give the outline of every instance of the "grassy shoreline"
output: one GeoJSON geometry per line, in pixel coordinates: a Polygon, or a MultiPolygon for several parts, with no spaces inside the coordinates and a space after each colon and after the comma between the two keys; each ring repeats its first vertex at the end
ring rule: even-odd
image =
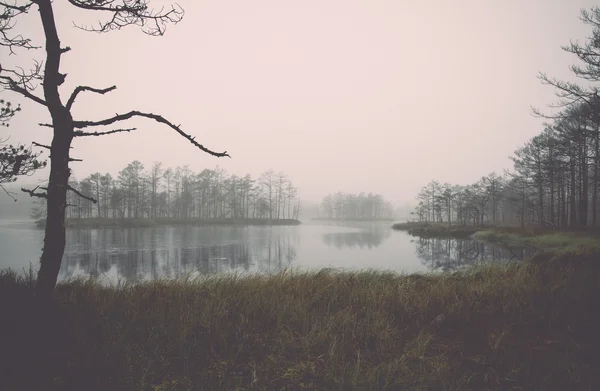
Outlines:
{"type": "Polygon", "coordinates": [[[393,230],[407,231],[412,236],[416,236],[426,238],[468,238],[482,229],[480,227],[462,226],[451,226],[444,224],[429,224],[408,222],[406,223],[397,223],[392,226],[393,230]]]}
{"type": "Polygon", "coordinates": [[[41,383],[52,389],[177,390],[200,389],[231,390],[327,389],[420,390],[598,389],[600,381],[596,368],[600,365],[598,332],[600,321],[596,300],[600,295],[600,264],[594,254],[564,252],[540,261],[508,266],[487,266],[452,274],[428,275],[400,275],[370,272],[352,273],[332,272],[284,274],[267,277],[221,277],[195,282],[158,282],[108,289],[89,281],[60,284],[54,302],[41,310],[33,296],[33,282],[8,273],[0,274],[0,308],[4,321],[0,323],[0,358],[3,363],[0,388],[10,390],[39,389],[41,383]]]}
{"type": "Polygon", "coordinates": [[[459,239],[470,238],[481,241],[494,242],[517,246],[530,246],[541,249],[559,249],[582,248],[600,250],[600,233],[596,231],[561,231],[545,229],[531,229],[516,227],[477,227],[451,226],[439,224],[404,223],[392,225],[392,229],[407,231],[410,235],[425,238],[454,238],[459,239]]]}
{"type": "MultiPolygon", "coordinates": [[[[190,225],[205,226],[220,225],[243,226],[285,226],[300,225],[302,221],[294,219],[275,219],[271,220],[267,219],[181,219],[161,218],[151,219],[147,218],[141,219],[115,219],[93,218],[85,218],[79,219],[67,218],[65,223],[68,228],[90,228],[113,227],[122,227],[129,228],[150,227],[168,225],[190,225]]],[[[41,228],[45,227],[45,220],[36,220],[36,227],[41,228]]]]}

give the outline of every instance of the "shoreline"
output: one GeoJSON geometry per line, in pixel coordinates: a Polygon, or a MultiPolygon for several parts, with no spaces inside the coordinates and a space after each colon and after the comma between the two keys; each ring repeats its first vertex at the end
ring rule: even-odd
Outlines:
{"type": "MultiPolygon", "coordinates": [[[[217,276],[206,278],[150,281],[136,284],[107,287],[90,278],[59,283],[52,304],[35,300],[35,277],[0,270],[0,310],[7,322],[0,323],[0,336],[4,336],[0,360],[8,364],[0,388],[13,389],[67,388],[86,389],[192,389],[201,385],[214,389],[284,389],[303,384],[310,389],[358,389],[505,389],[544,389],[550,377],[557,389],[600,389],[600,379],[593,370],[598,364],[600,314],[596,310],[600,289],[600,249],[588,237],[575,233],[554,234],[553,250],[542,251],[523,263],[481,265],[453,272],[417,274],[404,274],[370,271],[347,271],[285,272],[264,276],[217,276]]],[[[549,233],[505,228],[481,231],[490,240],[548,241],[549,233]]],[[[437,230],[446,236],[459,231],[428,227],[430,236],[437,230]]]]}
{"type": "MultiPolygon", "coordinates": [[[[271,220],[267,219],[165,219],[161,218],[157,219],[109,219],[87,218],[77,219],[67,218],[64,225],[68,228],[142,228],[164,226],[182,225],[205,226],[296,226],[302,224],[301,220],[291,219],[275,219],[271,220]]],[[[35,226],[43,230],[45,223],[45,219],[35,221],[35,226]]]]}
{"type": "Polygon", "coordinates": [[[549,249],[554,250],[562,250],[572,248],[582,248],[600,250],[600,232],[598,231],[536,229],[516,227],[501,227],[451,226],[440,224],[402,223],[391,226],[395,230],[406,231],[409,235],[422,238],[469,239],[485,242],[524,246],[531,246],[541,250],[549,249]]]}
{"type": "Polygon", "coordinates": [[[326,218],[314,217],[309,219],[312,221],[334,222],[364,222],[368,223],[370,222],[374,223],[383,222],[392,222],[396,219],[391,218],[373,219],[364,219],[358,218],[354,219],[332,218],[326,218]]]}

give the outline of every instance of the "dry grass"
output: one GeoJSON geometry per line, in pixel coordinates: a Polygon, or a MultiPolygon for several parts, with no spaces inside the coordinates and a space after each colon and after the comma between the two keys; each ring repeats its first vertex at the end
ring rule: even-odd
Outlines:
{"type": "Polygon", "coordinates": [[[600,390],[598,343],[600,321],[597,300],[600,295],[600,265],[597,253],[562,253],[558,256],[547,253],[542,259],[518,266],[489,266],[455,274],[402,276],[372,272],[350,273],[288,273],[267,277],[220,277],[197,281],[160,282],[106,289],[92,281],[76,281],[60,285],[52,302],[35,299],[32,279],[5,272],[0,278],[0,335],[1,357],[0,390],[72,389],[77,390],[351,390],[600,390]]]}

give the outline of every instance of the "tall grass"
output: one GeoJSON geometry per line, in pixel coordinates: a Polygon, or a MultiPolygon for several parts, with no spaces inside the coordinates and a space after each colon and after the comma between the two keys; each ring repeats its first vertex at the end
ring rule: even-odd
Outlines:
{"type": "Polygon", "coordinates": [[[484,230],[474,233],[473,238],[479,240],[495,242],[497,241],[509,244],[524,245],[530,245],[538,248],[553,249],[559,249],[582,248],[600,250],[600,237],[596,235],[591,235],[584,232],[540,232],[521,230],[495,229],[497,230],[484,230]]]}
{"type": "Polygon", "coordinates": [[[89,279],[60,284],[53,301],[35,298],[32,279],[6,272],[0,275],[0,369],[0,390],[64,389],[80,390],[298,390],[302,389],[337,390],[570,390],[600,389],[598,343],[600,321],[597,300],[600,295],[600,265],[595,254],[564,254],[517,266],[486,266],[454,274],[402,276],[375,272],[341,273],[329,270],[316,273],[283,273],[275,276],[217,277],[194,281],[164,281],[114,288],[103,287],[89,279]]]}

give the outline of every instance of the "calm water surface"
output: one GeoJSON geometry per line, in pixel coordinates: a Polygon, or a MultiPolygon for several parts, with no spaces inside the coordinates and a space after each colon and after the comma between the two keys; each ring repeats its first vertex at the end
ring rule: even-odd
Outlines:
{"type": "MultiPolygon", "coordinates": [[[[145,228],[68,229],[67,244],[59,278],[63,280],[73,277],[92,275],[107,283],[132,282],[158,278],[168,278],[236,272],[271,273],[285,269],[306,270],[318,270],[326,267],[350,270],[373,269],[406,273],[454,270],[488,260],[502,261],[519,260],[532,255],[532,249],[500,247],[469,240],[437,239],[418,239],[401,232],[391,230],[390,223],[320,224],[306,223],[300,226],[286,227],[223,227],[166,226],[145,228]]],[[[0,220],[0,269],[9,268],[19,271],[30,267],[37,269],[43,241],[43,231],[34,228],[31,221],[0,220]]]]}

